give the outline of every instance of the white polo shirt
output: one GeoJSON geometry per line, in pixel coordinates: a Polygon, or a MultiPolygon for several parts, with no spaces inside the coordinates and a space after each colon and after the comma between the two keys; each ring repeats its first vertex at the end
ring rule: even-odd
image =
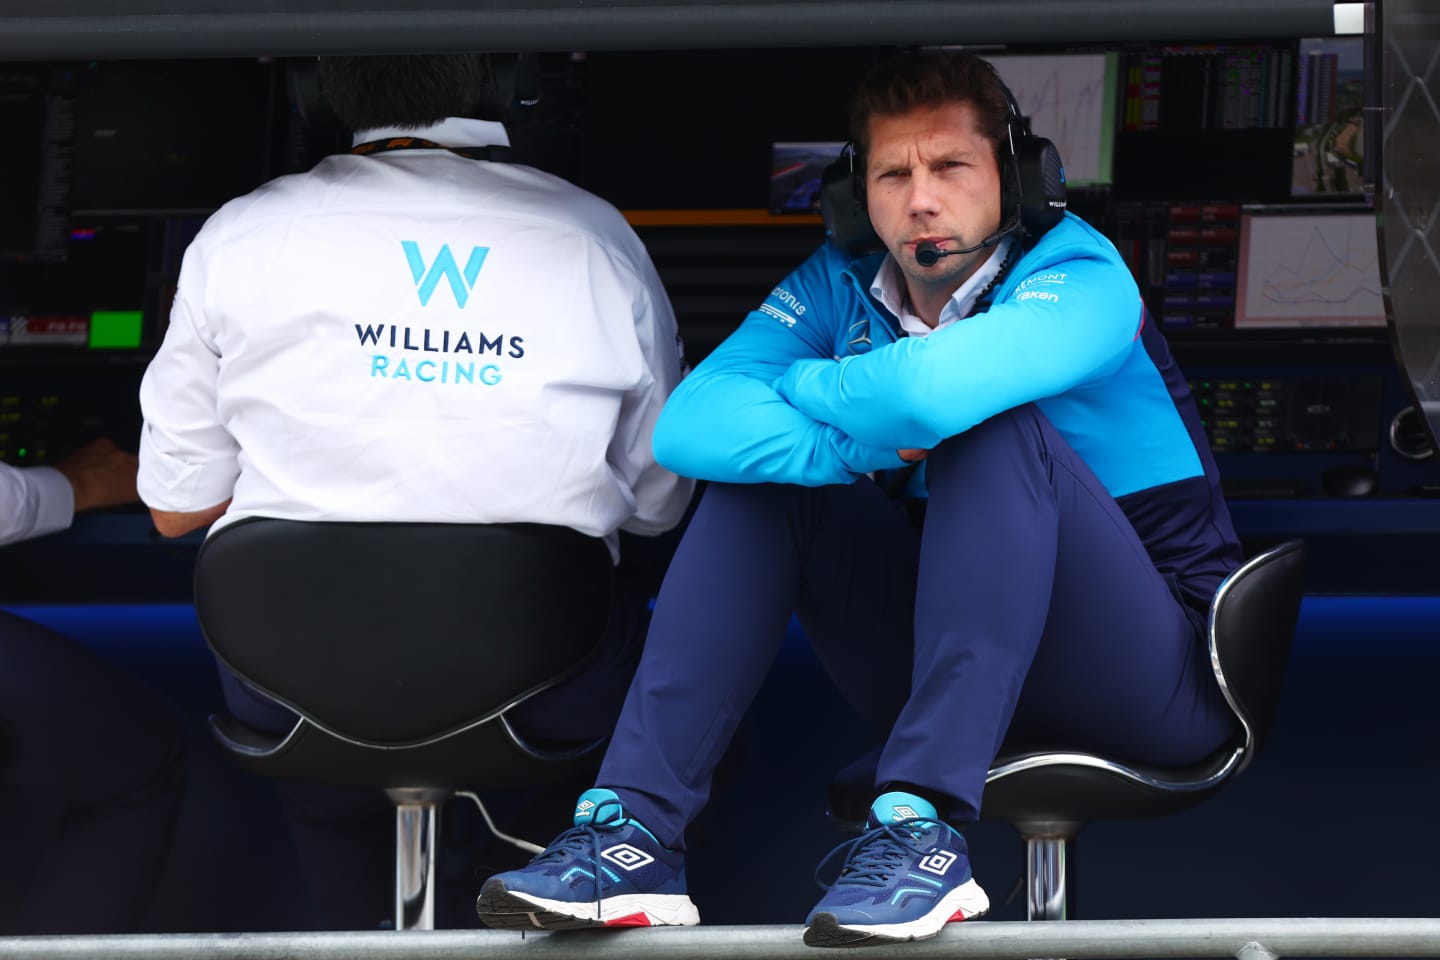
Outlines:
{"type": "Polygon", "coordinates": [[[21,468],[0,462],[0,545],[22,541],[66,529],[73,521],[74,491],[66,477],[57,469],[50,467],[31,467],[21,468]]]}
{"type": "MultiPolygon", "coordinates": [[[[280,177],[214,213],[185,253],[169,328],[142,381],[139,492],[145,504],[164,511],[195,512],[234,498],[212,531],[248,515],[305,520],[480,522],[532,522],[562,525],[617,543],[617,528],[645,535],[663,532],[679,522],[694,486],[655,463],[650,439],[659,410],[681,377],[683,361],[673,311],[644,246],[614,207],[568,182],[524,165],[470,159],[442,149],[411,149],[324,158],[311,172],[280,177]]],[[[509,143],[500,124],[452,118],[428,129],[365,131],[356,141],[410,135],[457,148],[509,143]]]]}

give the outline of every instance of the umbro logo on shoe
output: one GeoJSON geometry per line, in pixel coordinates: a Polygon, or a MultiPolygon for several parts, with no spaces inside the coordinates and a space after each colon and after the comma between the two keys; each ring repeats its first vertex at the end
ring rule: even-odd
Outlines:
{"type": "Polygon", "coordinates": [[[628,872],[654,862],[655,857],[627,843],[622,843],[611,847],[601,852],[601,857],[628,872]]]}
{"type": "Polygon", "coordinates": [[[958,857],[954,852],[942,850],[935,850],[916,863],[919,869],[941,876],[945,875],[958,857]]]}

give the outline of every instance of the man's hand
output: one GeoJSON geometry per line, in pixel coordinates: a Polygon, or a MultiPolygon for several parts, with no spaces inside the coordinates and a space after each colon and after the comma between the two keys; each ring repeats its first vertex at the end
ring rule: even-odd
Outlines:
{"type": "Polygon", "coordinates": [[[76,513],[86,510],[135,503],[139,500],[136,487],[138,468],[138,456],[119,449],[109,438],[99,438],[91,441],[53,464],[68,479],[74,494],[74,509],[76,513]]]}
{"type": "Polygon", "coordinates": [[[929,451],[926,449],[904,448],[897,451],[900,458],[907,463],[917,463],[926,459],[929,451]]]}

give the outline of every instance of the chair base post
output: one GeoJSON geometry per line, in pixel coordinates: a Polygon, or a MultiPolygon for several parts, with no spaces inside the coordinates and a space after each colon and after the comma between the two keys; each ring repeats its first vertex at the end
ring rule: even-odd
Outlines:
{"type": "Polygon", "coordinates": [[[437,833],[439,805],[449,795],[444,791],[417,789],[391,789],[386,791],[396,808],[396,856],[394,925],[396,930],[434,930],[435,837],[437,833]]]}
{"type": "Polygon", "coordinates": [[[1027,920],[1068,920],[1068,901],[1069,897],[1068,864],[1069,846],[1079,831],[1081,825],[1069,822],[1024,823],[1018,826],[1026,844],[1027,920]]]}

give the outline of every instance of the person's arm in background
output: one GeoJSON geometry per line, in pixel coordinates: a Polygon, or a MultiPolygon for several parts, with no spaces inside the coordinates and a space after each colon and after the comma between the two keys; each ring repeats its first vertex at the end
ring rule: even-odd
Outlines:
{"type": "Polygon", "coordinates": [[[83,511],[138,502],[136,479],[138,464],[136,456],[119,448],[107,437],[91,441],[51,466],[27,467],[23,468],[0,464],[0,546],[68,529],[75,514],[83,511]]]}
{"type": "Polygon", "coordinates": [[[156,530],[166,537],[176,537],[211,524],[226,512],[238,473],[238,447],[219,421],[216,406],[219,350],[189,299],[188,290],[203,288],[203,259],[193,242],[182,262],[181,278],[164,341],[149,365],[141,382],[140,401],[144,421],[140,438],[138,496],[149,507],[156,530]]]}

